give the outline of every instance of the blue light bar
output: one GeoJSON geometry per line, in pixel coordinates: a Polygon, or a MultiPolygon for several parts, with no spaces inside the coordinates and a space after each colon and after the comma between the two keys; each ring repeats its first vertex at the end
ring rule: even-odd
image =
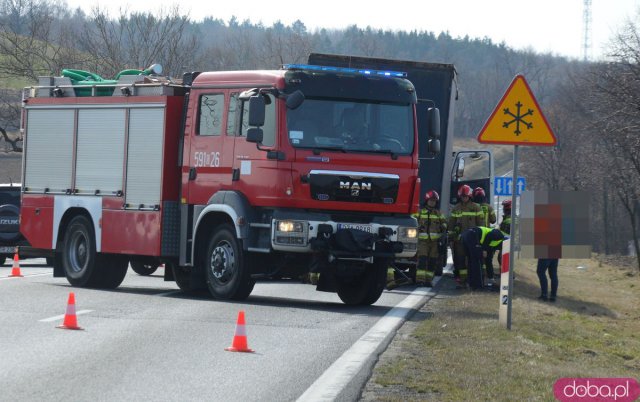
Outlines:
{"type": "Polygon", "coordinates": [[[402,72],[384,70],[362,69],[349,68],[329,66],[324,66],[300,64],[285,64],[281,67],[284,69],[307,70],[316,71],[321,71],[341,73],[347,73],[377,76],[397,77],[406,78],[408,73],[402,72]]]}

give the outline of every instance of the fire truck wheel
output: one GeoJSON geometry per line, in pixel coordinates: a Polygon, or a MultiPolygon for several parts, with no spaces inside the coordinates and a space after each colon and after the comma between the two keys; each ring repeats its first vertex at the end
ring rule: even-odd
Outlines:
{"type": "Polygon", "coordinates": [[[128,267],[128,257],[121,255],[110,254],[108,255],[98,255],[98,257],[102,259],[104,263],[102,267],[102,274],[97,284],[97,287],[105,289],[116,289],[122,282],[126,275],[128,267]]]}
{"type": "Polygon", "coordinates": [[[181,267],[176,264],[171,264],[171,268],[173,272],[174,279],[176,283],[180,290],[184,292],[189,292],[193,291],[191,284],[191,272],[186,270],[185,268],[181,267]]]}
{"type": "Polygon", "coordinates": [[[94,287],[99,285],[104,259],[96,253],[96,247],[92,224],[87,217],[80,215],[73,218],[69,224],[65,233],[62,257],[63,266],[67,279],[72,286],[87,287],[94,287]]]}
{"type": "Polygon", "coordinates": [[[130,263],[133,271],[142,276],[148,276],[154,273],[159,267],[159,263],[151,260],[147,261],[139,259],[131,259],[130,263]]]}
{"type": "Polygon", "coordinates": [[[204,261],[204,267],[206,271],[206,277],[207,285],[212,296],[217,299],[225,299],[242,300],[247,298],[253,289],[255,282],[251,277],[249,262],[249,255],[243,252],[241,244],[236,238],[234,228],[229,225],[222,225],[214,231],[208,245],[204,261]]]}
{"type": "Polygon", "coordinates": [[[337,277],[336,280],[337,293],[340,298],[345,304],[352,305],[370,305],[376,302],[381,295],[386,285],[386,277],[388,265],[385,260],[381,261],[376,260],[372,265],[367,267],[362,275],[353,277],[337,277]]]}
{"type": "Polygon", "coordinates": [[[0,256],[0,266],[4,265],[6,258],[5,256],[0,256]]]}

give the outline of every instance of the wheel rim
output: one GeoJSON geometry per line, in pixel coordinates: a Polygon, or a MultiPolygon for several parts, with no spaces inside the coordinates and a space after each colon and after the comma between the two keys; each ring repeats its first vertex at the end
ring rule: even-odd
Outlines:
{"type": "Polygon", "coordinates": [[[236,264],[234,251],[230,243],[223,241],[218,244],[214,249],[211,255],[210,264],[210,269],[213,276],[218,282],[225,283],[229,282],[232,278],[235,272],[235,268],[236,264]]]}
{"type": "Polygon", "coordinates": [[[75,232],[72,236],[70,244],[69,255],[69,261],[71,270],[75,273],[79,273],[86,268],[88,260],[88,242],[86,236],[81,232],[75,232]]]}

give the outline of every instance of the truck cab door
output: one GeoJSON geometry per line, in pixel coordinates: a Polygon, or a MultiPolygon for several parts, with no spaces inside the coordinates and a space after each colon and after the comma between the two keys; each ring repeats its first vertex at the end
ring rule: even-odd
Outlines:
{"type": "Polygon", "coordinates": [[[485,191],[487,203],[492,203],[493,188],[492,188],[494,172],[493,160],[491,151],[487,150],[462,150],[454,153],[454,160],[451,173],[450,195],[449,204],[453,206],[458,203],[457,192],[462,185],[469,185],[473,190],[477,187],[482,187],[485,191]]]}
{"type": "Polygon", "coordinates": [[[231,188],[234,139],[233,135],[227,134],[230,129],[228,121],[234,111],[229,100],[228,91],[212,89],[204,91],[193,91],[191,95],[191,105],[190,138],[189,151],[184,163],[183,175],[188,176],[182,180],[187,183],[187,196],[189,204],[206,205],[211,196],[220,189],[231,188]]]}
{"type": "Polygon", "coordinates": [[[237,133],[235,140],[233,167],[234,175],[233,188],[250,198],[252,205],[259,206],[271,204],[274,197],[282,197],[286,195],[278,190],[284,186],[283,181],[286,176],[282,174],[278,167],[281,153],[275,151],[278,140],[277,136],[278,118],[276,105],[277,99],[271,94],[262,94],[265,100],[265,106],[264,125],[260,127],[262,131],[262,141],[258,144],[247,140],[247,134],[250,128],[249,121],[249,113],[250,103],[248,99],[240,100],[238,106],[239,115],[237,133]]]}

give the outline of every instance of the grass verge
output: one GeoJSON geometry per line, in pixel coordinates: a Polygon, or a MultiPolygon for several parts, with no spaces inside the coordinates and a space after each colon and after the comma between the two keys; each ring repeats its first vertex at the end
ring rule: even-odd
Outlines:
{"type": "Polygon", "coordinates": [[[511,332],[498,324],[498,293],[472,293],[454,289],[451,278],[443,278],[438,296],[430,301],[400,332],[377,366],[363,394],[363,400],[407,401],[412,400],[464,401],[479,400],[553,400],[553,384],[561,377],[637,377],[640,370],[640,277],[628,269],[600,263],[595,260],[560,260],[558,301],[554,303],[538,301],[539,287],[535,269],[535,260],[517,260],[511,332]]]}

